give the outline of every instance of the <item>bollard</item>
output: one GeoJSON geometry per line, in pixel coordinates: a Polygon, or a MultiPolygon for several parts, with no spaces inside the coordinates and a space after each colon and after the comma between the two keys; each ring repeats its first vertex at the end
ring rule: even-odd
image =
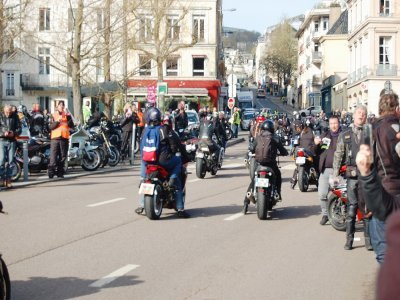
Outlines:
{"type": "Polygon", "coordinates": [[[28,141],[24,141],[23,144],[23,181],[28,181],[28,167],[29,163],[28,150],[28,141]]]}
{"type": "Polygon", "coordinates": [[[134,163],[135,150],[136,136],[136,124],[134,123],[132,127],[132,131],[131,146],[130,161],[130,165],[133,165],[134,163]]]}

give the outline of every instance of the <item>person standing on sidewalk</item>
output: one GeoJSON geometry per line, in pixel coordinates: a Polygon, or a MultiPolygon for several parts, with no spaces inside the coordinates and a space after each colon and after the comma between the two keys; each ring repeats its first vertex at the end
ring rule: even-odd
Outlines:
{"type": "Polygon", "coordinates": [[[20,122],[18,116],[14,113],[13,113],[10,105],[6,104],[3,109],[3,113],[0,113],[0,174],[2,181],[3,179],[2,185],[8,188],[12,188],[11,179],[11,164],[13,161],[16,148],[16,137],[20,134],[22,130],[20,122]]]}
{"type": "Polygon", "coordinates": [[[328,221],[327,208],[327,197],[329,190],[329,178],[333,173],[333,156],[335,152],[336,148],[337,141],[340,131],[340,124],[339,119],[336,115],[329,118],[329,132],[324,134],[320,137],[318,136],[313,139],[316,145],[316,155],[320,155],[319,166],[319,172],[320,174],[318,182],[318,194],[319,196],[322,214],[322,218],[320,222],[321,225],[325,225],[328,221]]]}
{"type": "Polygon", "coordinates": [[[233,117],[232,126],[233,138],[238,138],[238,131],[240,123],[240,116],[238,107],[234,107],[233,117]]]}
{"type": "Polygon", "coordinates": [[[74,128],[74,125],[71,114],[67,111],[66,112],[64,101],[59,101],[57,105],[57,110],[52,116],[52,121],[49,127],[51,131],[50,156],[50,161],[48,167],[48,177],[53,178],[55,174],[60,178],[64,178],[64,164],[67,157],[68,151],[70,133],[70,129],[74,128]]]}

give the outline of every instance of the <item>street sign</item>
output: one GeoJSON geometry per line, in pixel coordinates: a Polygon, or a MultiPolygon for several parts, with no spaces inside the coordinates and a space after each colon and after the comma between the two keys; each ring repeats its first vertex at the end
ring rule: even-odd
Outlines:
{"type": "Polygon", "coordinates": [[[229,98],[228,101],[228,107],[229,109],[233,109],[233,108],[235,104],[235,99],[233,98],[229,98]]]}
{"type": "Polygon", "coordinates": [[[229,97],[236,97],[236,90],[237,76],[234,74],[230,74],[227,79],[227,82],[229,86],[229,90],[228,91],[229,97]]]}

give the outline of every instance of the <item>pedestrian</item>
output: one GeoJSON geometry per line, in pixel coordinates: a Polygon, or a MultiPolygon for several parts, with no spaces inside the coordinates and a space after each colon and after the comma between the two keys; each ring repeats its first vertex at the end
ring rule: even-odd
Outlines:
{"type": "Polygon", "coordinates": [[[234,107],[232,118],[232,123],[231,127],[233,134],[233,138],[238,138],[238,131],[240,123],[240,116],[238,107],[234,107]]]}
{"type": "Polygon", "coordinates": [[[182,139],[184,132],[184,131],[188,125],[188,117],[186,112],[185,111],[185,103],[186,102],[183,101],[179,102],[178,107],[175,118],[175,130],[182,139]]]}
{"type": "Polygon", "coordinates": [[[322,216],[320,223],[321,225],[325,225],[328,221],[327,206],[327,197],[329,190],[329,180],[333,173],[333,156],[336,149],[337,140],[340,133],[340,122],[338,116],[333,116],[329,118],[329,131],[321,136],[322,137],[316,136],[314,139],[316,146],[315,150],[317,155],[319,155],[319,173],[320,175],[318,181],[318,193],[320,201],[322,216]]]}
{"type": "Polygon", "coordinates": [[[129,103],[126,103],[124,107],[124,115],[121,121],[120,120],[120,125],[122,129],[122,138],[121,153],[123,157],[127,157],[130,153],[132,132],[133,132],[133,124],[138,124],[139,120],[135,111],[135,106],[129,103]]]}
{"type": "Polygon", "coordinates": [[[0,115],[0,174],[2,182],[1,186],[8,188],[12,188],[11,179],[12,173],[11,166],[13,161],[16,148],[16,138],[22,131],[20,122],[17,114],[13,113],[10,105],[6,104],[4,107],[3,111],[0,115]]]}
{"type": "MultiPolygon", "coordinates": [[[[353,122],[347,129],[340,134],[337,143],[337,147],[334,154],[333,167],[333,175],[338,181],[339,171],[344,162],[346,166],[348,205],[346,216],[346,242],[344,248],[346,250],[351,250],[353,244],[355,229],[356,214],[359,207],[362,211],[366,208],[363,202],[362,193],[359,193],[359,183],[358,179],[359,173],[356,164],[356,156],[359,150],[362,134],[363,125],[366,123],[367,113],[367,107],[360,105],[355,108],[353,122]]],[[[364,230],[365,246],[367,250],[372,250],[368,228],[369,219],[364,219],[364,230]]]]}
{"type": "Polygon", "coordinates": [[[65,161],[67,157],[69,144],[70,130],[74,128],[74,125],[71,114],[69,112],[65,107],[65,103],[61,99],[57,104],[56,110],[52,116],[52,121],[49,127],[51,131],[50,154],[50,159],[48,167],[48,177],[53,179],[54,175],[60,178],[64,178],[64,167],[65,161]]]}
{"type": "Polygon", "coordinates": [[[91,116],[92,116],[92,114],[90,106],[90,101],[86,101],[84,106],[83,109],[83,124],[86,124],[91,116]]]}

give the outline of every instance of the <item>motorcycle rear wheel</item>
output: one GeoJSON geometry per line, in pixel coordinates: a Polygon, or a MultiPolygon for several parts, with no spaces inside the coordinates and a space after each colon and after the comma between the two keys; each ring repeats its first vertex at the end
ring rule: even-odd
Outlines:
{"type": "Polygon", "coordinates": [[[340,198],[336,197],[332,198],[334,199],[329,200],[327,207],[328,214],[328,218],[333,228],[334,228],[339,231],[345,231],[346,229],[346,223],[345,221],[346,217],[344,213],[342,212],[346,211],[343,206],[347,206],[346,205],[340,198]]]}
{"type": "Polygon", "coordinates": [[[299,167],[298,170],[298,185],[301,192],[307,192],[309,185],[309,181],[308,176],[306,172],[304,167],[299,167]]]}
{"type": "Polygon", "coordinates": [[[81,165],[84,170],[89,171],[93,171],[97,170],[100,166],[102,161],[101,160],[101,155],[99,151],[100,150],[95,149],[93,150],[88,151],[88,155],[86,155],[82,158],[82,162],[81,165]]]}
{"type": "Polygon", "coordinates": [[[154,194],[152,195],[145,195],[144,200],[144,206],[146,214],[147,217],[151,220],[158,220],[160,217],[162,213],[163,207],[163,202],[160,196],[161,194],[161,187],[157,184],[154,188],[154,194]]]}
{"type": "Polygon", "coordinates": [[[10,300],[11,294],[11,285],[10,281],[9,274],[7,267],[0,255],[0,300],[10,300]]]}
{"type": "Polygon", "coordinates": [[[265,220],[267,219],[268,205],[268,197],[266,196],[264,192],[259,191],[259,189],[257,189],[257,214],[259,219],[261,220],[265,220]]]}
{"type": "Polygon", "coordinates": [[[203,179],[205,177],[206,173],[206,167],[204,159],[200,158],[196,158],[196,176],[199,178],[203,179]]]}

